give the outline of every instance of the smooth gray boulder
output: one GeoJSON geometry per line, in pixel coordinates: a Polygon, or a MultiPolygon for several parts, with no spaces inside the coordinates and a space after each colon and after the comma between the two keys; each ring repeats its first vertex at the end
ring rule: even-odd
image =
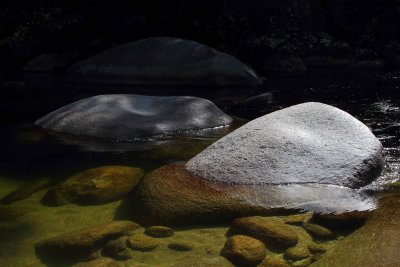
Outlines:
{"type": "Polygon", "coordinates": [[[91,83],[154,85],[205,85],[224,86],[253,85],[262,84],[261,80],[251,68],[234,57],[197,42],[169,37],[153,37],[117,46],[106,50],[74,65],[67,72],[65,78],[67,82],[91,83]]]}
{"type": "Polygon", "coordinates": [[[172,96],[168,97],[160,96],[150,96],[119,94],[113,95],[101,95],[88,98],[77,101],[52,112],[36,121],[35,124],[43,128],[62,133],[85,136],[89,136],[107,139],[122,140],[131,140],[137,138],[143,138],[158,135],[164,135],[177,134],[193,130],[208,129],[228,125],[232,122],[232,118],[227,115],[211,102],[205,99],[187,96],[172,96]]]}
{"type": "Polygon", "coordinates": [[[275,185],[300,184],[323,184],[358,188],[367,184],[381,172],[383,164],[382,146],[380,142],[365,125],[349,114],[337,108],[325,104],[309,102],[297,105],[271,113],[250,122],[216,142],[186,163],[185,167],[187,171],[212,181],[233,184],[275,185]]]}

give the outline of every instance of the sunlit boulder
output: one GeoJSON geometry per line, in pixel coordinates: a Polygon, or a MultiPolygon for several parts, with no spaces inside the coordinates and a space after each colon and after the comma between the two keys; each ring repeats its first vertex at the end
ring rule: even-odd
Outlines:
{"type": "Polygon", "coordinates": [[[206,85],[221,86],[254,85],[260,84],[261,80],[251,68],[234,57],[194,41],[168,37],[153,37],[117,46],[106,50],[74,65],[66,73],[65,80],[70,82],[91,83],[157,85],[206,85]]]}
{"type": "Polygon", "coordinates": [[[48,114],[35,122],[35,124],[43,128],[56,132],[74,135],[97,137],[105,139],[122,140],[129,140],[137,138],[144,138],[159,135],[172,135],[194,130],[211,129],[217,127],[229,125],[233,119],[227,115],[211,102],[205,99],[187,96],[174,96],[168,97],[114,94],[116,95],[101,95],[83,99],[63,107],[48,114]]]}
{"type": "Polygon", "coordinates": [[[247,124],[213,144],[188,162],[185,166],[187,170],[208,180],[233,184],[304,184],[311,183],[326,184],[356,188],[367,184],[380,173],[383,165],[382,144],[372,133],[367,126],[346,112],[328,105],[310,102],[294,106],[268,114],[247,124]]]}
{"type": "Polygon", "coordinates": [[[171,224],[196,223],[203,221],[225,221],[242,216],[268,214],[291,210],[307,210],[322,213],[346,213],[352,211],[367,211],[375,208],[375,199],[358,188],[370,183],[380,172],[383,166],[382,146],[380,142],[365,125],[349,114],[332,106],[319,103],[305,103],[271,113],[252,121],[214,143],[185,164],[171,164],[152,171],[144,178],[138,188],[133,211],[137,219],[147,223],[166,221],[171,224]]]}

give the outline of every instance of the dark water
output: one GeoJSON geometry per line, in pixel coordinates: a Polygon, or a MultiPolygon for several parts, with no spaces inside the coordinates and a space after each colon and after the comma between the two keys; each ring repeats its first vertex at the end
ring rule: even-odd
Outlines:
{"type": "MultiPolygon", "coordinates": [[[[17,182],[15,186],[1,188],[3,195],[15,189],[16,185],[43,177],[50,177],[58,182],[81,170],[103,165],[125,165],[136,166],[150,170],[171,162],[187,160],[216,140],[247,121],[282,108],[303,102],[316,101],[333,105],[348,112],[369,126],[384,145],[385,157],[385,168],[382,174],[369,188],[375,189],[384,183],[397,181],[400,177],[400,80],[396,72],[384,73],[333,71],[314,72],[304,75],[284,75],[270,74],[262,88],[161,88],[70,85],[59,83],[54,77],[44,76],[31,77],[25,84],[17,83],[4,83],[1,89],[0,110],[1,117],[0,140],[1,153],[0,162],[0,179],[17,182]],[[126,93],[156,95],[191,95],[204,97],[214,102],[227,113],[235,117],[234,126],[211,131],[195,132],[190,135],[177,138],[167,136],[133,142],[105,142],[101,140],[78,139],[70,136],[53,136],[31,126],[35,120],[49,112],[73,101],[94,95],[107,93],[126,93]],[[262,94],[262,97],[250,98],[262,94]]],[[[7,80],[21,80],[27,78],[17,75],[7,80]]],[[[15,236],[11,233],[8,238],[12,240],[15,236]]]]}

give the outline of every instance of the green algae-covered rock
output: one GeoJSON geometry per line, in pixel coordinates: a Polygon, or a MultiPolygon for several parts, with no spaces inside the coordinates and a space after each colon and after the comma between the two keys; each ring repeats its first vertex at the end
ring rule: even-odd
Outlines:
{"type": "Polygon", "coordinates": [[[120,236],[129,231],[137,229],[141,226],[131,221],[114,221],[112,222],[106,223],[71,232],[38,242],[35,246],[36,252],[39,257],[45,260],[48,259],[65,259],[67,260],[82,259],[104,246],[107,242],[120,236]]]}
{"type": "Polygon", "coordinates": [[[240,235],[230,236],[227,241],[221,253],[225,257],[236,265],[241,266],[252,266],[257,264],[261,262],[265,258],[266,254],[266,249],[264,244],[260,241],[254,238],[248,236],[240,235]]]}
{"type": "Polygon", "coordinates": [[[155,249],[160,244],[158,240],[141,233],[138,233],[131,236],[127,239],[127,245],[134,250],[145,251],[151,251],[155,249]]]}
{"type": "Polygon", "coordinates": [[[173,229],[170,228],[165,226],[149,226],[151,227],[147,227],[145,231],[145,234],[150,236],[153,237],[159,238],[168,237],[172,236],[174,233],[173,229]]]}
{"type": "Polygon", "coordinates": [[[103,204],[109,202],[121,199],[133,189],[140,180],[144,174],[143,169],[124,166],[103,166],[97,168],[89,169],[79,173],[69,178],[61,184],[50,189],[44,197],[43,202],[48,205],[54,206],[58,206],[70,203],[81,205],[103,204]]]}
{"type": "Polygon", "coordinates": [[[310,257],[311,257],[311,254],[309,250],[305,247],[300,246],[296,246],[288,249],[285,251],[285,255],[284,256],[288,259],[297,261],[300,260],[310,257]]]}
{"type": "Polygon", "coordinates": [[[329,239],[334,237],[334,235],[332,231],[322,226],[316,224],[308,223],[304,223],[302,226],[309,234],[318,239],[329,239]]]}
{"type": "Polygon", "coordinates": [[[292,230],[291,227],[285,224],[281,220],[273,218],[255,216],[253,217],[247,217],[235,219],[232,224],[232,231],[235,233],[240,233],[249,235],[262,241],[265,243],[267,247],[280,248],[286,248],[291,247],[296,245],[298,241],[298,237],[295,231],[292,230]]]}
{"type": "Polygon", "coordinates": [[[281,256],[277,255],[270,255],[272,256],[267,256],[267,258],[262,261],[257,267],[290,267],[290,266],[281,256]]]}
{"type": "Polygon", "coordinates": [[[167,245],[169,246],[166,246],[170,249],[177,251],[191,251],[193,250],[193,246],[190,244],[186,242],[178,241],[180,242],[173,242],[167,245]]]}

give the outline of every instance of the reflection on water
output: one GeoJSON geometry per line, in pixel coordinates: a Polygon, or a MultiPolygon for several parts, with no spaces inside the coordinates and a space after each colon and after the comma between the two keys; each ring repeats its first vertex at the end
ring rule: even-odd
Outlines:
{"type": "MultiPolygon", "coordinates": [[[[106,92],[92,88],[76,89],[48,86],[44,89],[40,87],[32,87],[31,95],[27,97],[25,89],[2,96],[0,103],[1,114],[5,119],[0,129],[2,153],[0,164],[0,198],[4,197],[20,187],[47,177],[52,181],[61,181],[79,171],[103,165],[124,165],[140,167],[148,171],[172,162],[188,160],[217,139],[249,120],[270,112],[295,104],[308,101],[318,101],[336,106],[348,112],[368,125],[384,145],[385,161],[385,168],[381,176],[365,189],[376,191],[385,183],[397,181],[400,176],[400,100],[397,81],[394,74],[383,74],[376,79],[368,74],[364,75],[338,75],[334,73],[322,76],[281,77],[269,78],[264,88],[244,90],[239,88],[207,91],[197,89],[185,90],[171,89],[167,90],[144,88],[137,89],[125,88],[121,92],[119,87],[106,92]],[[148,140],[135,140],[131,142],[111,142],[56,135],[40,131],[28,125],[48,112],[75,100],[99,93],[108,93],[113,92],[161,95],[195,95],[205,97],[213,101],[228,114],[239,118],[234,126],[211,131],[193,132],[181,137],[161,136],[148,140]]],[[[39,187],[38,192],[32,192],[23,199],[8,205],[0,205],[0,266],[44,266],[35,255],[34,244],[40,240],[84,227],[113,219],[115,209],[120,205],[120,201],[98,206],[82,206],[68,205],[56,208],[43,206],[39,201],[46,191],[39,187]]],[[[128,266],[156,266],[171,266],[180,261],[188,263],[195,258],[200,262],[217,262],[215,266],[230,266],[218,256],[226,240],[225,234],[230,226],[225,225],[216,227],[206,226],[178,229],[172,242],[192,240],[193,252],[179,252],[168,250],[166,240],[152,253],[133,252],[136,260],[129,260],[128,266]]],[[[310,238],[301,227],[296,230],[305,245],[310,238]]],[[[339,233],[336,240],[328,241],[333,243],[340,239],[339,233]]],[[[278,256],[282,258],[282,252],[278,252],[278,256]]]]}

